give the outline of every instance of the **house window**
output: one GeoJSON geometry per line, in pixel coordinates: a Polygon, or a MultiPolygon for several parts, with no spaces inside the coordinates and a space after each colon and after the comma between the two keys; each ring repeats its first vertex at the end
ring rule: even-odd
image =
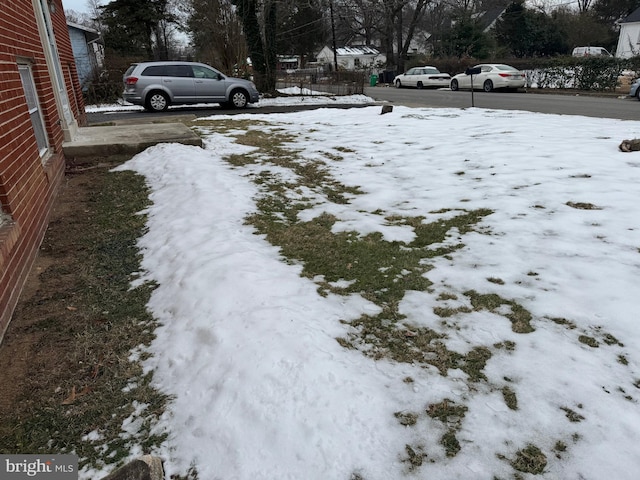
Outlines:
{"type": "Polygon", "coordinates": [[[41,157],[44,156],[48,149],[48,144],[47,137],[40,109],[32,73],[30,66],[21,63],[18,67],[32,124],[37,144],[41,157]]]}

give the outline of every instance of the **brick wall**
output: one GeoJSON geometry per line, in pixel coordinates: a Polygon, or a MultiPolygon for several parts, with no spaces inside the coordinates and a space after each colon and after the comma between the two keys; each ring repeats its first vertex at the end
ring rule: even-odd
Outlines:
{"type": "MultiPolygon", "coordinates": [[[[50,77],[42,42],[40,38],[32,0],[0,1],[0,199],[3,213],[0,228],[0,342],[5,332],[25,281],[35,259],[44,235],[55,196],[64,174],[64,159],[62,151],[63,133],[54,94],[54,85],[50,77]],[[30,64],[49,147],[48,152],[42,157],[36,140],[17,63],[30,64]]],[[[61,0],[52,0],[55,7],[51,17],[60,61],[73,114],[81,126],[86,123],[81,93],[76,73],[61,0]]]]}
{"type": "Polygon", "coordinates": [[[56,14],[52,16],[60,60],[64,76],[70,103],[79,125],[86,126],[86,117],[84,111],[84,103],[79,78],[77,74],[71,42],[65,16],[63,12],[63,0],[54,0],[59,8],[56,9],[56,14]]]}

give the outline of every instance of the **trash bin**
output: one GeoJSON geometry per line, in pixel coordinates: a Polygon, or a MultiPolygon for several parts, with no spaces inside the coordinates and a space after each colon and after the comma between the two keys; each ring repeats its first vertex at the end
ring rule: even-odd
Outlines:
{"type": "Polygon", "coordinates": [[[372,74],[370,77],[370,86],[376,86],[378,81],[378,77],[376,74],[372,74]]]}
{"type": "Polygon", "coordinates": [[[381,82],[387,84],[392,84],[396,75],[396,73],[397,72],[393,71],[386,70],[381,73],[381,82]]]}

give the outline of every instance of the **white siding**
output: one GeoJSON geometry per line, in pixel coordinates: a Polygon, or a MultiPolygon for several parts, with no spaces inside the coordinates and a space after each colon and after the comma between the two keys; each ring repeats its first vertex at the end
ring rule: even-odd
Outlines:
{"type": "MultiPolygon", "coordinates": [[[[385,55],[380,53],[375,49],[371,47],[342,47],[337,49],[337,61],[339,66],[347,70],[354,70],[373,67],[378,63],[384,64],[386,60],[385,55]]],[[[317,56],[317,62],[333,64],[334,60],[333,50],[326,45],[317,56]]]]}
{"type": "Polygon", "coordinates": [[[629,23],[622,23],[617,47],[615,56],[619,58],[629,58],[633,56],[640,55],[640,22],[631,22],[629,23]]]}

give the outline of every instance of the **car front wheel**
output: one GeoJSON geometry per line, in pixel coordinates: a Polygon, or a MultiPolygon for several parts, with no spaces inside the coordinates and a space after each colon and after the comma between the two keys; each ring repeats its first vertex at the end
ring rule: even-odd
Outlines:
{"type": "Polygon", "coordinates": [[[639,101],[640,99],[640,88],[638,88],[636,92],[636,96],[639,101]]]}
{"type": "Polygon", "coordinates": [[[249,102],[248,95],[244,91],[236,90],[231,93],[230,102],[234,108],[245,108],[249,102]]]}
{"type": "Polygon", "coordinates": [[[165,93],[161,92],[152,92],[147,96],[145,104],[145,108],[150,111],[159,112],[167,110],[169,103],[169,98],[165,93]]]}
{"type": "Polygon", "coordinates": [[[483,90],[486,92],[490,92],[493,90],[494,86],[491,80],[486,80],[483,85],[483,90]]]}
{"type": "Polygon", "coordinates": [[[455,80],[452,80],[450,84],[450,88],[452,91],[456,91],[459,90],[459,86],[458,81],[454,79],[455,80]]]}
{"type": "Polygon", "coordinates": [[[395,85],[396,88],[401,88],[402,86],[401,82],[400,80],[396,80],[395,85]]]}

